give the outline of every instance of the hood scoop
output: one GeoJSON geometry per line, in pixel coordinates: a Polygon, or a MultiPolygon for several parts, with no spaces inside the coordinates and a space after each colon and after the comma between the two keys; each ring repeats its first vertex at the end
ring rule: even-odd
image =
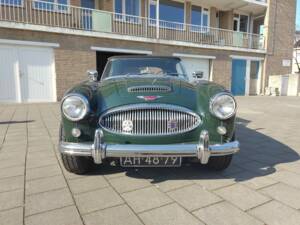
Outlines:
{"type": "Polygon", "coordinates": [[[165,93],[170,92],[172,91],[171,87],[162,85],[144,85],[142,86],[133,86],[128,88],[128,92],[132,93],[136,93],[151,92],[160,92],[165,93]]]}

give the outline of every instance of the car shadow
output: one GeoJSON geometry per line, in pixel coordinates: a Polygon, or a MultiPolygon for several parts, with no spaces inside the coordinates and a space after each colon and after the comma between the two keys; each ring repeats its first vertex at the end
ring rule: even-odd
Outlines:
{"type": "Polygon", "coordinates": [[[130,177],[144,179],[148,179],[153,183],[158,183],[169,180],[190,180],[213,179],[230,179],[236,181],[245,181],[256,177],[265,176],[274,173],[277,165],[296,161],[300,159],[299,155],[295,150],[275,139],[262,133],[264,128],[250,129],[247,125],[252,122],[239,117],[236,122],[237,132],[236,130],[236,135],[241,144],[241,151],[233,157],[231,165],[225,171],[213,171],[198,163],[185,163],[181,168],[123,168],[117,165],[107,165],[97,166],[93,172],[87,175],[97,175],[118,176],[118,174],[124,174],[130,177]]]}

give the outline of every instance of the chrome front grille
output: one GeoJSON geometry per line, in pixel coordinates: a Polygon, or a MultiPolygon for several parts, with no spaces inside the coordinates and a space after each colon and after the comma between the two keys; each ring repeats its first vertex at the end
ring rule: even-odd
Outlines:
{"type": "Polygon", "coordinates": [[[157,85],[151,85],[147,86],[136,86],[130,87],[128,88],[128,92],[138,93],[145,92],[169,92],[171,91],[171,87],[167,86],[157,85]]]}
{"type": "Polygon", "coordinates": [[[161,135],[169,135],[183,133],[190,131],[194,129],[199,126],[201,122],[201,118],[196,114],[192,111],[188,109],[183,107],[165,104],[135,104],[133,105],[124,106],[113,109],[107,112],[101,116],[99,122],[101,127],[109,132],[114,133],[120,134],[135,135],[150,136],[161,135]]]}

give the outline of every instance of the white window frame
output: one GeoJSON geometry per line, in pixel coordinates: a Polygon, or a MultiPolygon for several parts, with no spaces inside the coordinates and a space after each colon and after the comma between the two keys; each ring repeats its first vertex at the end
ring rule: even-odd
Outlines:
{"type": "MultiPolygon", "coordinates": [[[[70,0],[67,0],[67,4],[61,4],[57,2],[60,0],[55,0],[52,2],[44,1],[47,4],[47,3],[50,4],[54,4],[52,10],[50,9],[46,9],[40,8],[35,6],[35,2],[36,3],[44,2],[40,0],[34,0],[36,1],[32,1],[32,8],[36,10],[45,11],[53,12],[64,13],[70,13],[70,0]],[[59,8],[57,4],[62,5],[66,5],[64,6],[68,9],[64,10],[60,9],[59,8]]],[[[21,0],[23,1],[25,0],[21,0]]]]}
{"type": "Polygon", "coordinates": [[[21,0],[21,4],[20,5],[16,4],[5,3],[5,2],[0,1],[0,5],[6,6],[10,7],[8,6],[15,7],[24,7],[24,0],[21,0]]]}
{"type": "Polygon", "coordinates": [[[233,18],[233,22],[236,20],[238,22],[237,26],[238,30],[235,32],[249,33],[250,16],[250,15],[238,12],[234,12],[233,18]],[[246,32],[242,31],[240,31],[240,19],[241,15],[246,16],[248,17],[247,24],[247,30],[246,32]],[[238,16],[237,18],[235,15],[236,13],[238,16]]]}
{"type": "Polygon", "coordinates": [[[141,9],[142,5],[141,4],[141,0],[137,0],[139,1],[139,15],[134,15],[126,14],[126,0],[121,0],[122,2],[122,12],[120,16],[118,12],[117,14],[115,5],[116,7],[115,1],[117,0],[113,0],[113,6],[114,20],[119,21],[125,22],[128,23],[137,24],[141,23],[141,18],[140,20],[141,14],[141,9]],[[132,16],[134,18],[138,18],[137,21],[128,21],[126,18],[126,16],[132,16]]]}
{"type": "MultiPolygon", "coordinates": [[[[179,2],[177,3],[183,3],[184,5],[184,15],[183,28],[174,28],[166,26],[163,26],[159,25],[160,28],[163,28],[173,30],[177,30],[182,31],[186,29],[186,1],[182,2],[177,1],[179,2]]],[[[149,26],[154,26],[152,27],[156,26],[156,23],[152,23],[151,21],[153,20],[156,21],[156,18],[154,19],[150,17],[150,8],[151,4],[156,6],[155,7],[156,8],[157,8],[156,5],[157,5],[157,0],[149,0],[148,3],[148,10],[149,26]]],[[[169,21],[161,20],[159,17],[159,21],[163,21],[172,23],[177,24],[182,24],[179,22],[169,21]]]]}
{"type": "Polygon", "coordinates": [[[199,30],[195,30],[191,29],[191,32],[194,32],[205,33],[209,32],[210,24],[210,9],[208,7],[204,7],[199,5],[194,5],[196,4],[192,5],[191,4],[190,12],[191,18],[189,19],[191,19],[190,23],[193,28],[193,26],[197,27],[195,26],[199,26],[202,28],[198,31],[199,30]],[[201,9],[201,23],[200,25],[194,24],[192,24],[192,9],[193,11],[192,7],[194,6],[202,8],[201,9]],[[204,14],[207,15],[208,19],[207,23],[209,24],[206,26],[203,25],[203,22],[204,14]]]}

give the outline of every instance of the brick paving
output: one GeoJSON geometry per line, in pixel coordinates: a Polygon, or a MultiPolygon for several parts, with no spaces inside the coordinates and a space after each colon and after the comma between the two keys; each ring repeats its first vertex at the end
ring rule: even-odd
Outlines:
{"type": "Polygon", "coordinates": [[[264,225],[300,225],[300,141],[299,137],[300,117],[300,98],[276,97],[238,97],[238,105],[237,136],[241,143],[241,152],[234,157],[232,165],[224,172],[212,172],[199,165],[186,165],[182,168],[166,169],[126,169],[110,166],[100,166],[93,173],[83,176],[68,173],[63,167],[57,149],[59,120],[60,120],[59,104],[12,104],[0,105],[0,225],[42,225],[46,224],[57,225],[170,225],[264,225]]]}

